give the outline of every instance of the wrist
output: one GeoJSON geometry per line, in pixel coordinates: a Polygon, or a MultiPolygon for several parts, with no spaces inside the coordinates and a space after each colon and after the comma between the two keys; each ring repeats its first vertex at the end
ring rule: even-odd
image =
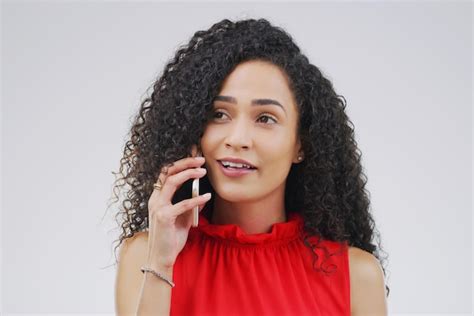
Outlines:
{"type": "Polygon", "coordinates": [[[167,282],[171,287],[174,287],[175,285],[172,280],[173,275],[172,270],[173,269],[167,268],[168,269],[162,268],[155,268],[148,266],[143,266],[139,269],[144,273],[149,273],[162,280],[167,282]]]}
{"type": "Polygon", "coordinates": [[[147,267],[153,269],[158,272],[162,273],[166,273],[166,275],[170,275],[171,276],[173,272],[173,265],[167,265],[156,263],[149,263],[145,265],[147,267]]]}

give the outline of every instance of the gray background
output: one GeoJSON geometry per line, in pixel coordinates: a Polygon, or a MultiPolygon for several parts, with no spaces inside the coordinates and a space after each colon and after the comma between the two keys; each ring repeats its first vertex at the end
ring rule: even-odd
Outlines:
{"type": "Polygon", "coordinates": [[[391,291],[388,303],[390,313],[470,313],[472,309],[472,150],[472,4],[468,2],[447,2],[267,3],[198,3],[194,4],[94,2],[10,2],[2,3],[2,190],[1,247],[2,253],[2,309],[4,313],[113,313],[115,272],[113,248],[119,232],[113,219],[115,207],[106,212],[114,178],[110,171],[117,171],[131,117],[137,110],[149,87],[179,46],[186,43],[195,31],[207,28],[223,18],[264,17],[287,30],[310,59],[334,84],[337,93],[343,95],[348,103],[347,111],[354,124],[371,195],[371,207],[382,238],[384,250],[389,254],[388,281],[391,291]]]}

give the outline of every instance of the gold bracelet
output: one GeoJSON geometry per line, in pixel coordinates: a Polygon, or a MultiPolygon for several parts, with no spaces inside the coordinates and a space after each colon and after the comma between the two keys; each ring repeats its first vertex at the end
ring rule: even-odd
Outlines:
{"type": "Polygon", "coordinates": [[[176,286],[175,285],[172,281],[169,280],[159,273],[149,268],[145,267],[141,267],[141,271],[144,273],[146,272],[150,272],[159,278],[165,281],[172,287],[176,286]]]}

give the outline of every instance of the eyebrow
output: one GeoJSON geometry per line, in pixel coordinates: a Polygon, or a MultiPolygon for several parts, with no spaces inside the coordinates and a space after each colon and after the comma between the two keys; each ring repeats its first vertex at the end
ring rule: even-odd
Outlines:
{"type": "MultiPolygon", "coordinates": [[[[282,104],[275,100],[266,98],[264,99],[255,99],[251,100],[251,105],[255,106],[264,105],[275,105],[281,107],[285,113],[286,115],[286,111],[282,104]]],[[[237,102],[236,98],[230,96],[226,96],[218,95],[212,100],[215,101],[221,101],[236,104],[237,102]]]]}

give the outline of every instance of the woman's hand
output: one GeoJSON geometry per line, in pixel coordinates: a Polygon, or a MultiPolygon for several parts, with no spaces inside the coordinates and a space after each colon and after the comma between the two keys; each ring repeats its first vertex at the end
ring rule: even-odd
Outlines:
{"type": "Polygon", "coordinates": [[[169,268],[173,266],[178,255],[186,243],[193,218],[192,209],[198,204],[200,212],[211,196],[203,195],[185,200],[179,202],[173,205],[171,201],[174,194],[179,187],[190,178],[202,178],[206,173],[206,169],[200,168],[206,160],[202,157],[198,160],[193,157],[187,157],[177,161],[168,169],[168,173],[165,175],[162,168],[158,183],[162,185],[161,191],[155,188],[148,201],[149,219],[148,254],[148,258],[147,262],[150,267],[163,268],[169,268]]]}

